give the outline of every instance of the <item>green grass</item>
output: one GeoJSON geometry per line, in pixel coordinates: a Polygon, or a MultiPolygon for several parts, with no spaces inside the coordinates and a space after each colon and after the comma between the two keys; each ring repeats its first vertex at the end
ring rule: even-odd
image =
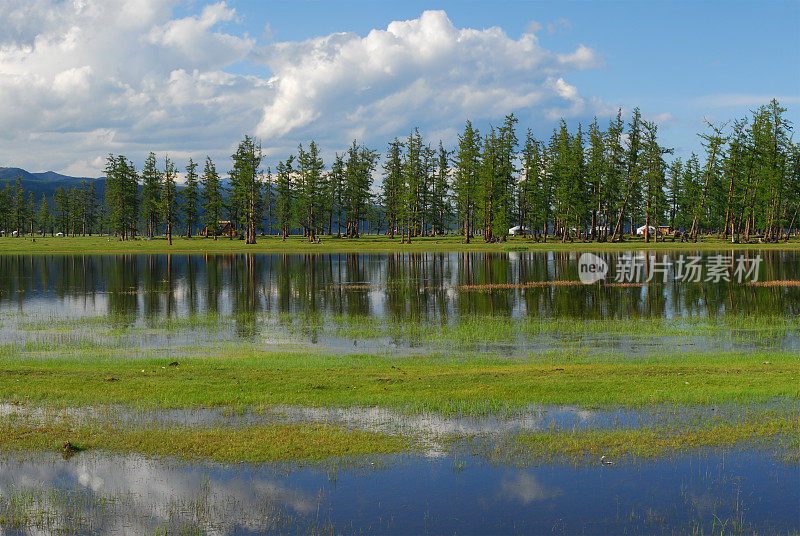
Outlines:
{"type": "Polygon", "coordinates": [[[200,238],[175,238],[171,247],[165,239],[120,241],[105,236],[85,237],[36,237],[35,243],[29,238],[0,238],[0,254],[56,254],[149,253],[199,253],[203,254],[248,252],[273,253],[351,252],[363,253],[372,252],[529,251],[622,251],[645,249],[650,250],[719,250],[742,249],[767,250],[800,249],[800,241],[793,239],[789,241],[772,244],[735,244],[712,237],[705,237],[696,243],[664,242],[646,244],[641,238],[630,238],[621,243],[568,242],[563,244],[558,240],[550,239],[545,243],[537,242],[519,237],[511,237],[506,243],[486,244],[478,237],[469,244],[462,244],[460,236],[430,237],[416,239],[410,244],[400,244],[400,238],[391,239],[383,235],[371,235],[356,239],[335,238],[323,236],[321,244],[313,244],[299,236],[293,236],[284,241],[277,237],[259,237],[256,245],[245,245],[243,241],[224,238],[216,240],[200,238]]]}
{"type": "MultiPolygon", "coordinates": [[[[327,459],[418,452],[426,441],[401,435],[349,429],[323,424],[279,423],[238,427],[197,427],[173,425],[127,426],[115,425],[99,420],[60,419],[45,422],[14,416],[0,422],[0,433],[4,439],[0,452],[62,452],[65,440],[78,449],[71,456],[86,450],[143,454],[162,457],[171,456],[186,460],[208,460],[224,463],[319,462],[327,459]]],[[[797,439],[800,435],[800,415],[794,410],[755,409],[738,419],[704,418],[695,423],[612,429],[560,429],[514,432],[484,437],[474,437],[457,434],[439,438],[450,452],[468,452],[486,457],[496,463],[529,463],[560,458],[579,464],[586,459],[594,460],[604,455],[616,460],[625,457],[645,459],[705,448],[758,447],[772,450],[788,463],[797,463],[797,439]]]]}
{"type": "Polygon", "coordinates": [[[71,405],[104,404],[125,404],[141,407],[185,408],[190,407],[252,407],[276,405],[347,406],[382,406],[410,412],[429,410],[450,414],[483,414],[517,408],[531,404],[559,404],[644,406],[651,404],[706,404],[724,402],[756,402],[779,398],[800,399],[800,361],[795,353],[736,353],[684,355],[664,358],[621,359],[578,356],[565,353],[537,359],[509,359],[481,356],[436,356],[396,358],[370,355],[325,355],[302,352],[261,353],[250,348],[206,357],[181,358],[179,366],[167,366],[171,358],[119,359],[113,351],[77,354],[69,358],[2,356],[0,360],[0,400],[71,405]]]}
{"type": "Polygon", "coordinates": [[[791,462],[796,453],[796,443],[791,439],[800,436],[800,415],[775,415],[765,414],[755,414],[744,422],[723,422],[719,420],[709,420],[696,427],[658,427],[630,429],[577,430],[554,432],[525,432],[509,436],[491,446],[486,454],[496,462],[528,462],[556,457],[576,460],[587,457],[596,460],[603,456],[619,461],[622,457],[635,457],[641,459],[653,458],[675,453],[712,447],[717,448],[728,448],[745,444],[751,446],[761,443],[774,448],[777,454],[791,462]]]}
{"type": "Polygon", "coordinates": [[[3,439],[2,451],[60,451],[67,440],[79,450],[96,449],[113,452],[131,452],[159,456],[173,456],[183,459],[206,459],[225,463],[297,461],[317,461],[334,457],[357,456],[395,453],[408,450],[410,446],[408,439],[395,435],[380,434],[366,431],[348,430],[332,426],[300,424],[275,424],[237,428],[150,427],[146,428],[120,428],[97,423],[79,424],[62,421],[48,424],[17,422],[13,418],[0,422],[0,435],[3,439]]]}

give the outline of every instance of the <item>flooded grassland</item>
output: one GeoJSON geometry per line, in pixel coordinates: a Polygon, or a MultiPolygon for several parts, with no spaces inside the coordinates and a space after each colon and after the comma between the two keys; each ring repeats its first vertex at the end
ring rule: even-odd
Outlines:
{"type": "MultiPolygon", "coordinates": [[[[64,533],[68,534],[445,533],[790,533],[800,532],[800,288],[800,251],[764,251],[759,284],[731,280],[684,282],[673,272],[650,281],[585,285],[579,281],[576,253],[421,253],[417,254],[0,256],[0,529],[8,534],[64,533]]],[[[619,261],[618,253],[603,253],[610,265],[619,261]]],[[[696,252],[703,261],[717,252],[696,252]]]]}

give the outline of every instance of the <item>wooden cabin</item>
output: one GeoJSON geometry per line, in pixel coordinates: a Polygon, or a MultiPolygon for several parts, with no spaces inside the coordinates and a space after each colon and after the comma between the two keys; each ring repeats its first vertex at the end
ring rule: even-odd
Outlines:
{"type": "MultiPolygon", "coordinates": [[[[222,237],[231,237],[231,238],[236,236],[236,230],[230,221],[224,221],[220,220],[217,225],[218,229],[218,233],[217,236],[222,237]]],[[[200,236],[206,237],[213,236],[213,231],[208,230],[208,227],[204,227],[201,231],[200,236]]]]}

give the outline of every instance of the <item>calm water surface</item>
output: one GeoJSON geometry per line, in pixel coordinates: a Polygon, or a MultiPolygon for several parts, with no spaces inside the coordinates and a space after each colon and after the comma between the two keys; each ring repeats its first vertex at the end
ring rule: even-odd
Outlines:
{"type": "MultiPolygon", "coordinates": [[[[430,448],[425,456],[378,457],[370,460],[334,461],[322,466],[189,464],[168,459],[84,452],[64,461],[60,456],[11,455],[0,461],[0,519],[24,510],[34,514],[25,525],[4,524],[5,534],[142,534],[161,530],[224,535],[278,533],[498,534],[719,533],[792,533],[800,530],[800,475],[797,466],[761,449],[695,451],[653,461],[623,460],[608,468],[591,459],[581,464],[549,463],[524,467],[430,448]]],[[[364,347],[426,350],[414,341],[381,336],[370,342],[285,328],[279,318],[295,315],[441,325],[487,315],[502,318],[677,319],[742,314],[781,318],[791,327],[800,312],[800,285],[753,286],[724,281],[680,282],[672,271],[663,282],[621,287],[579,284],[577,253],[429,253],[413,254],[0,256],[0,344],[22,344],[39,341],[68,349],[89,342],[110,347],[171,349],[193,345],[208,349],[224,340],[260,345],[298,343],[339,351],[361,351],[364,347]],[[158,327],[190,315],[219,315],[221,325],[162,330],[158,327]],[[59,325],[65,319],[105,319],[111,323],[59,325]]],[[[279,415],[242,414],[234,424],[280,420],[329,422],[357,428],[427,434],[509,433],[553,427],[587,428],[650,425],[665,418],[657,407],[648,412],[591,411],[580,408],[541,408],[508,418],[444,419],[437,415],[401,416],[377,408],[349,409],[277,408],[279,415]]],[[[574,346],[631,355],[706,349],[798,349],[798,331],[790,329],[770,340],[752,343],[730,336],[664,337],[652,340],[608,334],[543,334],[534,340],[512,340],[486,348],[508,352],[574,346]]],[[[763,252],[760,281],[800,281],[800,252],[763,252]]],[[[128,415],[122,410],[114,418],[136,422],[226,424],[230,416],[209,412],[169,415],[128,415]]],[[[678,425],[696,418],[691,412],[671,417],[678,425]]],[[[2,406],[0,416],[13,419],[17,406],[2,406]]],[[[618,253],[600,254],[611,266],[620,262],[618,253]]],[[[716,253],[700,253],[704,263],[716,253]]]]}
{"type": "MultiPolygon", "coordinates": [[[[464,315],[545,316],[578,316],[599,318],[664,317],[734,313],[797,315],[800,311],[800,286],[755,287],[726,281],[687,283],[675,280],[675,265],[664,282],[624,288],[579,284],[577,253],[509,253],[332,254],[150,255],[0,256],[0,308],[8,312],[51,313],[79,315],[110,314],[156,317],[208,312],[231,313],[313,313],[391,317],[399,320],[457,318],[464,315]],[[518,288],[531,282],[542,286],[518,288]]],[[[759,280],[800,281],[800,251],[763,251],[759,280]]],[[[740,255],[730,251],[697,253],[705,264],[713,254],[740,255]]],[[[619,264],[620,253],[600,253],[611,265],[619,264]]],[[[668,258],[676,262],[679,254],[671,253],[668,258]]]]}
{"type": "MultiPolygon", "coordinates": [[[[489,316],[502,319],[603,319],[660,318],[672,320],[746,314],[752,316],[783,317],[790,329],[770,335],[771,339],[694,334],[645,338],[599,332],[544,334],[489,341],[473,340],[471,348],[511,355],[566,348],[635,356],[656,352],[681,353],[707,349],[796,350],[800,347],[800,330],[792,328],[800,310],[800,285],[757,286],[722,280],[683,282],[676,275],[680,253],[668,254],[672,265],[664,282],[660,279],[631,286],[580,284],[577,254],[552,252],[532,253],[503,253],[158,255],[116,255],[0,256],[0,344],[16,344],[37,340],[61,344],[71,337],[106,346],[171,349],[187,346],[213,347],[217,342],[244,340],[268,349],[292,344],[336,352],[392,351],[408,353],[438,350],[409,336],[387,336],[388,330],[359,338],[323,330],[326,320],[359,319],[362,325],[397,322],[407,325],[452,326],[466,319],[489,316]],[[146,328],[110,339],[92,325],[69,333],[44,333],[61,320],[110,317],[116,326],[146,328]],[[163,327],[163,319],[180,319],[188,316],[218,315],[214,331],[188,326],[165,333],[146,329],[163,327]],[[313,326],[286,322],[287,317],[317,318],[313,326]]],[[[800,281],[800,252],[763,251],[758,281],[800,281]]],[[[717,255],[754,257],[755,252],[694,252],[705,266],[717,255]]],[[[624,254],[600,253],[611,267],[610,282],[624,254]]]]}
{"type": "MultiPolygon", "coordinates": [[[[609,468],[589,461],[584,467],[557,464],[528,467],[496,465],[471,457],[448,458],[389,457],[342,468],[279,466],[206,466],[132,456],[80,454],[66,461],[56,457],[0,462],[0,508],[7,508],[11,496],[27,497],[32,509],[38,509],[41,523],[72,527],[76,533],[139,534],[166,529],[171,533],[192,528],[206,534],[316,533],[413,534],[555,534],[791,533],[800,529],[798,514],[800,491],[797,468],[752,451],[708,451],[643,463],[621,461],[609,468]]],[[[39,534],[34,528],[11,531],[6,534],[39,534]]]]}

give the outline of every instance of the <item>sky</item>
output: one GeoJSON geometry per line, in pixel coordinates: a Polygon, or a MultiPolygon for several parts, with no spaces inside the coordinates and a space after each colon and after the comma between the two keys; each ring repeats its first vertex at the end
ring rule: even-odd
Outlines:
{"type": "Polygon", "coordinates": [[[658,124],[661,142],[680,156],[703,151],[697,133],[706,130],[706,120],[716,124],[738,118],[775,97],[788,109],[786,117],[796,124],[800,121],[800,1],[729,2],[587,1],[580,2],[356,1],[52,0],[2,0],[0,12],[0,165],[80,176],[101,176],[107,153],[125,154],[140,166],[149,151],[174,159],[182,168],[190,156],[199,162],[210,156],[221,170],[228,170],[233,149],[246,133],[260,139],[270,167],[314,138],[327,160],[356,140],[382,152],[394,136],[404,137],[417,125],[427,141],[453,147],[467,118],[484,131],[512,112],[519,118],[520,139],[529,127],[537,139],[546,140],[562,117],[572,129],[597,117],[602,127],[620,107],[627,118],[637,105],[645,118],[658,124]]]}

